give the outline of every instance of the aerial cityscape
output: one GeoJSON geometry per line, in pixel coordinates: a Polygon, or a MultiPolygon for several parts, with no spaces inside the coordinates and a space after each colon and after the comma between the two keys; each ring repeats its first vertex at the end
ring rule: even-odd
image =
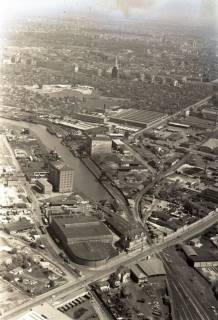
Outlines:
{"type": "Polygon", "coordinates": [[[9,0],[1,5],[0,24],[0,319],[11,320],[213,320],[218,320],[218,19],[218,4],[216,0],[83,0],[79,1],[63,0],[28,1],[9,0]]]}

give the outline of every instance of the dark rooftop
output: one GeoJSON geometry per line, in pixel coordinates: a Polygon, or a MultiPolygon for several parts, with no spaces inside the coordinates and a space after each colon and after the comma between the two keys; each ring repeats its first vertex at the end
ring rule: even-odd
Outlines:
{"type": "Polygon", "coordinates": [[[87,241],[83,242],[79,242],[68,246],[72,254],[77,257],[81,259],[93,261],[108,259],[113,253],[114,249],[111,244],[105,243],[104,243],[100,241],[90,242],[87,241]]]}
{"type": "Polygon", "coordinates": [[[111,238],[112,240],[112,234],[108,228],[102,222],[97,219],[93,217],[84,217],[86,216],[76,217],[63,216],[59,217],[54,217],[53,220],[59,227],[65,236],[67,238],[74,239],[74,241],[79,240],[84,240],[94,238],[102,237],[111,238]]]}

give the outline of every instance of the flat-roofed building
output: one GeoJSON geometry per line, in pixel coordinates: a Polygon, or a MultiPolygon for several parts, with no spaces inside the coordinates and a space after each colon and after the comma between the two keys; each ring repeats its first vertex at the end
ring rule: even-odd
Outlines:
{"type": "Polygon", "coordinates": [[[201,195],[205,200],[210,201],[216,203],[218,203],[218,188],[210,187],[205,189],[204,189],[201,194],[201,195]]]}
{"type": "Polygon", "coordinates": [[[36,183],[37,187],[40,191],[40,192],[44,194],[48,194],[52,193],[53,188],[51,183],[48,182],[47,179],[43,178],[41,178],[37,180],[36,183]]]}
{"type": "Polygon", "coordinates": [[[80,216],[82,217],[62,216],[51,218],[51,228],[54,234],[59,240],[62,245],[72,260],[79,264],[88,265],[93,267],[101,265],[106,263],[110,257],[117,254],[116,250],[112,246],[113,239],[113,235],[104,223],[94,217],[80,216]]]}
{"type": "Polygon", "coordinates": [[[188,263],[193,267],[197,268],[214,267],[218,267],[218,255],[213,253],[213,252],[199,248],[195,248],[197,255],[193,255],[188,257],[187,258],[188,263]]]}
{"type": "Polygon", "coordinates": [[[149,260],[141,260],[138,264],[142,271],[146,274],[148,278],[157,277],[161,277],[165,278],[166,276],[166,272],[162,261],[158,258],[153,258],[149,260]]]}
{"type": "Polygon", "coordinates": [[[8,224],[4,224],[4,227],[7,233],[8,232],[9,234],[13,234],[17,232],[22,232],[27,230],[33,228],[33,224],[28,220],[24,217],[17,221],[6,223],[8,224]]]}
{"type": "Polygon", "coordinates": [[[72,192],[73,191],[74,183],[74,170],[63,162],[50,162],[49,165],[49,182],[53,185],[54,191],[56,191],[62,193],[72,192]]]}
{"type": "Polygon", "coordinates": [[[191,257],[192,256],[197,256],[197,254],[193,247],[189,245],[184,244],[182,245],[181,246],[181,247],[183,251],[187,258],[191,257]]]}
{"type": "Polygon", "coordinates": [[[131,270],[131,276],[134,281],[138,283],[142,283],[146,281],[147,279],[147,277],[143,271],[136,265],[134,265],[133,267],[132,265],[130,272],[131,270]]]}
{"type": "Polygon", "coordinates": [[[104,223],[94,217],[80,216],[82,217],[62,216],[52,218],[51,226],[55,234],[59,237],[61,241],[68,244],[72,244],[76,242],[87,241],[91,240],[96,241],[113,242],[113,235],[104,223]]]}
{"type": "Polygon", "coordinates": [[[127,109],[125,110],[121,110],[117,112],[110,115],[110,121],[116,123],[121,124],[138,127],[142,127],[144,128],[156,122],[165,118],[167,117],[163,113],[151,111],[152,110],[143,110],[131,109],[127,109]]]}
{"type": "Polygon", "coordinates": [[[20,315],[13,319],[16,320],[46,320],[44,319],[51,320],[56,320],[54,319],[63,320],[68,320],[72,319],[70,318],[65,314],[53,307],[49,304],[45,302],[39,305],[32,307],[30,307],[32,308],[21,315],[20,315]]]}
{"type": "Polygon", "coordinates": [[[110,137],[105,135],[98,135],[94,137],[93,136],[91,143],[91,155],[97,155],[106,154],[110,154],[112,151],[112,141],[110,137]]]}

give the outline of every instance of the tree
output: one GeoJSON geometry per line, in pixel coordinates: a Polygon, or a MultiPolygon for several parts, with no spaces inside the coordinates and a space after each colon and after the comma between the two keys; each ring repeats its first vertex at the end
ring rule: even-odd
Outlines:
{"type": "Polygon", "coordinates": [[[3,279],[9,282],[13,281],[14,279],[13,275],[11,273],[7,272],[8,273],[4,274],[3,279]]]}

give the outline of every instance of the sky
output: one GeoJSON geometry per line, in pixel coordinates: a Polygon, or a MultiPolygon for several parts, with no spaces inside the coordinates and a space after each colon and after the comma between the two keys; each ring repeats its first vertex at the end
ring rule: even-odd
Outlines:
{"type": "Polygon", "coordinates": [[[2,0],[0,8],[0,21],[11,20],[17,18],[38,16],[55,15],[63,13],[76,13],[105,15],[108,17],[113,17],[131,19],[143,19],[150,18],[167,19],[184,22],[189,21],[213,24],[218,20],[217,11],[218,13],[218,0],[2,0]]]}

